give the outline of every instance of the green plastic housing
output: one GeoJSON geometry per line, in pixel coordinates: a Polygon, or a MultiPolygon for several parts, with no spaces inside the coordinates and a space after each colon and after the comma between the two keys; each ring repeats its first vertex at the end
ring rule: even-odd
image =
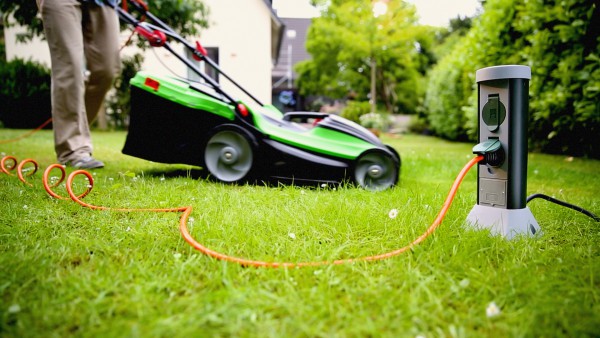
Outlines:
{"type": "MultiPolygon", "coordinates": [[[[281,120],[284,114],[271,104],[258,107],[246,105],[253,118],[254,126],[268,138],[285,144],[312,152],[351,160],[356,158],[364,152],[377,146],[361,139],[336,130],[321,127],[318,125],[312,128],[289,128],[290,122],[281,120]]],[[[230,121],[234,122],[236,118],[235,107],[232,105],[190,87],[189,82],[166,76],[161,76],[142,71],[137,73],[135,77],[131,79],[130,84],[134,86],[186,107],[198,110],[199,114],[211,113],[225,118],[230,121]]]]}

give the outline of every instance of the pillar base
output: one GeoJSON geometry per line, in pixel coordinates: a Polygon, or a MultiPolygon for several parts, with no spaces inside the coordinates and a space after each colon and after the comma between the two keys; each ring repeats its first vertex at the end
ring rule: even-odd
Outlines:
{"type": "Polygon", "coordinates": [[[528,207],[521,209],[505,209],[479,205],[475,205],[467,217],[467,221],[472,226],[478,229],[489,229],[492,235],[501,235],[507,239],[511,239],[518,235],[523,235],[530,236],[539,235],[541,230],[533,215],[528,207]]]}

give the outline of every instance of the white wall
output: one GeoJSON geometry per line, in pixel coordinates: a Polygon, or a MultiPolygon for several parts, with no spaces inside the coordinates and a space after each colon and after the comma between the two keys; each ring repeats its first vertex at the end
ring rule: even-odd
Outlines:
{"type": "Polygon", "coordinates": [[[4,30],[7,60],[11,60],[15,58],[19,58],[36,61],[44,64],[49,67],[50,65],[50,58],[49,49],[47,43],[40,38],[34,38],[33,41],[26,43],[18,43],[16,40],[16,34],[25,32],[24,27],[13,27],[15,26],[9,28],[5,27],[4,30]]]}
{"type": "MultiPolygon", "coordinates": [[[[225,72],[256,97],[264,103],[271,103],[271,72],[272,68],[271,47],[271,25],[270,12],[263,0],[204,0],[210,9],[210,28],[202,33],[200,42],[207,47],[219,47],[220,66],[225,72]]],[[[237,96],[238,92],[234,90],[222,80],[225,89],[237,96]]]]}

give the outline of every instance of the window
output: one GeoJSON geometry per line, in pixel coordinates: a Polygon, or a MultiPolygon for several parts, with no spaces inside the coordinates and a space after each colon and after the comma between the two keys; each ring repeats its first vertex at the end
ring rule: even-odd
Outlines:
{"type": "MultiPolygon", "coordinates": [[[[186,48],[186,56],[192,63],[196,65],[201,72],[214,80],[219,84],[219,75],[218,71],[211,66],[205,62],[199,61],[193,58],[193,53],[186,48]]],[[[207,58],[211,59],[217,66],[219,63],[219,49],[216,47],[204,47],[207,52],[207,58]]],[[[193,69],[188,69],[187,72],[188,79],[199,82],[205,82],[193,69]]]]}

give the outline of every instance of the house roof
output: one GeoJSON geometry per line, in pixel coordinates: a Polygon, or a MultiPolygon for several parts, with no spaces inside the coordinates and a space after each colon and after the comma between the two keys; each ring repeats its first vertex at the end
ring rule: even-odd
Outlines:
{"type": "Polygon", "coordinates": [[[283,36],[285,31],[285,25],[283,21],[277,15],[272,6],[272,0],[262,0],[268,8],[271,14],[271,38],[272,36],[271,51],[272,61],[274,65],[277,64],[280,54],[283,36]]]}

